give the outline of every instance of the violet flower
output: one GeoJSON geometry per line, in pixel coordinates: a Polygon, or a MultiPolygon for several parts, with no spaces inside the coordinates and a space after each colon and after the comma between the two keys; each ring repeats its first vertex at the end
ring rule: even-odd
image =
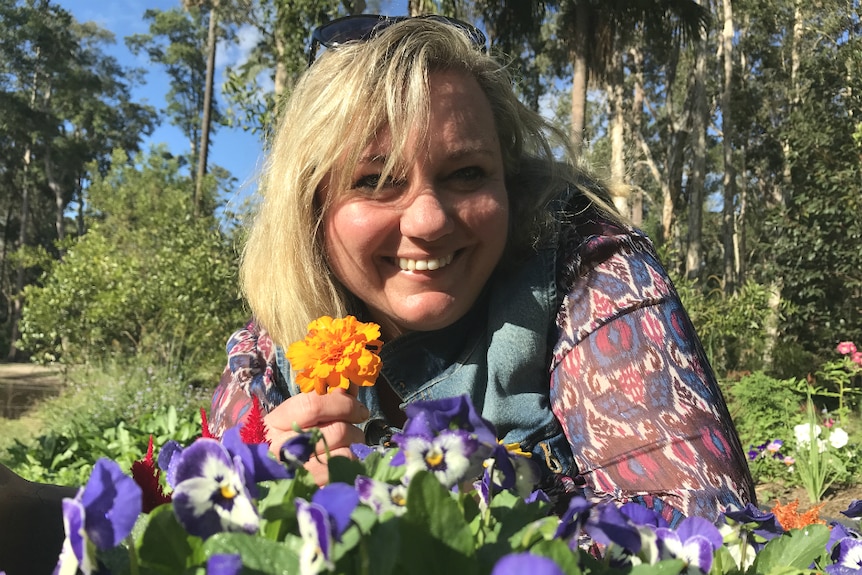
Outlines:
{"type": "Polygon", "coordinates": [[[252,503],[250,494],[245,482],[246,472],[240,456],[231,457],[228,451],[216,440],[202,437],[180,453],[175,472],[176,486],[173,493],[174,510],[178,520],[189,533],[205,539],[221,531],[256,533],[259,523],[259,517],[252,503]]]}
{"type": "Polygon", "coordinates": [[[318,490],[312,497],[311,503],[298,497],[295,501],[299,531],[303,543],[300,553],[300,575],[308,575],[318,573],[324,569],[333,570],[334,566],[332,559],[332,549],[334,542],[340,540],[341,536],[350,524],[352,513],[359,501],[359,496],[354,488],[344,483],[331,483],[318,490]]]}
{"type": "Polygon", "coordinates": [[[294,477],[297,470],[306,464],[314,453],[315,447],[315,441],[311,432],[304,432],[293,436],[283,443],[280,449],[280,460],[287,465],[287,470],[290,478],[294,477]]]}
{"type": "Polygon", "coordinates": [[[57,566],[54,571],[55,575],[75,574],[79,569],[86,575],[94,572],[98,565],[95,555],[96,550],[111,550],[130,534],[143,506],[141,489],[132,478],[124,474],[116,462],[103,458],[97,461],[86,485],[79,490],[75,498],[63,499],[63,514],[66,536],[57,566]]]}
{"type": "Polygon", "coordinates": [[[513,553],[505,556],[498,560],[493,569],[490,575],[521,575],[528,573],[531,575],[564,575],[564,571],[552,560],[546,557],[540,556],[527,552],[521,553],[513,553]]]}
{"type": "Polygon", "coordinates": [[[733,522],[740,524],[747,530],[753,533],[759,539],[759,543],[763,543],[772,539],[784,533],[784,530],[773,513],[762,510],[750,502],[742,509],[736,509],[725,511],[724,516],[726,520],[729,519],[733,522]]]}
{"type": "Polygon", "coordinates": [[[638,553],[642,544],[640,532],[619,509],[614,503],[605,503],[594,506],[581,496],[575,496],[570,500],[568,509],[562,516],[555,537],[565,539],[576,538],[582,531],[599,543],[607,545],[613,543],[633,554],[638,553]]]}
{"type": "Polygon", "coordinates": [[[214,554],[208,558],[206,565],[206,575],[239,575],[242,570],[242,561],[240,556],[235,554],[214,554]]]}
{"type": "Polygon", "coordinates": [[[288,479],[292,477],[283,464],[272,457],[269,452],[269,447],[267,443],[247,444],[242,440],[239,427],[234,427],[224,432],[221,442],[223,446],[232,457],[240,457],[245,475],[245,484],[253,498],[258,496],[257,483],[264,481],[278,479],[288,479]]]}
{"type": "Polygon", "coordinates": [[[846,510],[841,512],[844,515],[850,518],[858,518],[862,517],[862,500],[852,500],[849,506],[846,510]]]}
{"type": "Polygon", "coordinates": [[[402,485],[393,485],[364,476],[357,476],[354,482],[359,501],[372,509],[379,516],[389,513],[398,516],[403,515],[406,511],[406,487],[402,485]]]}
{"type": "Polygon", "coordinates": [[[844,538],[832,549],[831,557],[834,563],[825,567],[825,571],[831,575],[858,575],[862,569],[862,540],[851,538],[844,538]]]}
{"type": "Polygon", "coordinates": [[[157,461],[159,468],[165,472],[168,485],[174,489],[176,486],[175,474],[176,469],[176,465],[179,460],[178,456],[184,449],[181,444],[172,439],[166,442],[160,449],[157,461]]]}
{"type": "Polygon", "coordinates": [[[461,396],[425,401],[419,401],[408,404],[404,410],[408,419],[402,433],[393,435],[393,440],[400,445],[399,436],[421,435],[427,438],[447,430],[457,429],[469,432],[480,442],[490,445],[497,443],[496,432],[493,425],[478,414],[467,394],[461,396]]]}
{"type": "Polygon", "coordinates": [[[418,471],[427,470],[434,474],[443,485],[451,488],[467,476],[473,466],[477,475],[481,464],[472,462],[471,457],[476,451],[478,447],[477,441],[465,431],[445,431],[431,439],[418,435],[404,437],[400,444],[405,466],[404,483],[408,482],[418,471]]]}
{"type": "Polygon", "coordinates": [[[655,530],[660,555],[660,559],[683,559],[689,567],[698,570],[703,573],[709,573],[712,565],[714,554],[723,544],[723,539],[716,526],[701,517],[687,517],[681,521],[676,530],[665,528],[659,528],[655,530]]]}

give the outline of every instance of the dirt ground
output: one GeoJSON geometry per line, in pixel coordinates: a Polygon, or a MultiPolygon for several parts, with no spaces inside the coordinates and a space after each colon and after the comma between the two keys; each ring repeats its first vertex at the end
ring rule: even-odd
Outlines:
{"type": "MultiPolygon", "coordinates": [[[[800,513],[813,508],[803,487],[795,486],[790,487],[777,484],[761,484],[756,486],[759,506],[763,508],[771,508],[775,503],[776,499],[785,504],[798,500],[800,513]]],[[[852,486],[843,486],[832,488],[826,492],[822,501],[823,506],[819,513],[820,517],[826,519],[848,519],[840,513],[846,510],[852,501],[862,499],[862,485],[854,485],[852,486]]]]}
{"type": "Polygon", "coordinates": [[[58,393],[63,385],[64,379],[61,369],[25,363],[0,363],[0,417],[11,419],[16,419],[22,416],[34,402],[41,398],[58,393]]]}

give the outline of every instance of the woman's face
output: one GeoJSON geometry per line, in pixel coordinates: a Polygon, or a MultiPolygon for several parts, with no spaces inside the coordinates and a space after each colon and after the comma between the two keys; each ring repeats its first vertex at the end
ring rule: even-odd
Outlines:
{"type": "Polygon", "coordinates": [[[335,200],[324,216],[325,249],[332,270],[341,283],[368,306],[372,319],[381,325],[385,340],[405,332],[441,329],[458,320],[471,308],[501,257],[506,243],[509,213],[501,149],[490,104],[477,82],[467,74],[449,71],[432,73],[429,79],[431,108],[427,141],[419,141],[414,133],[407,142],[412,164],[405,166],[404,177],[387,181],[379,192],[374,192],[383,165],[390,152],[389,132],[383,131],[363,152],[350,181],[353,188],[335,200]]]}

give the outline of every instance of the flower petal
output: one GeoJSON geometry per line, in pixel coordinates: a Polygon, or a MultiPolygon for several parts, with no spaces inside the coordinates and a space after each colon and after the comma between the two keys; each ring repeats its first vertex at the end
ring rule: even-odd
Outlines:
{"type": "Polygon", "coordinates": [[[504,556],[496,563],[490,575],[521,575],[529,573],[531,575],[564,575],[564,571],[552,560],[548,558],[532,554],[528,552],[522,553],[515,553],[504,556]]]}
{"type": "Polygon", "coordinates": [[[124,474],[117,463],[102,457],[96,463],[92,473],[81,495],[81,502],[87,512],[84,519],[85,530],[89,539],[101,550],[113,549],[130,533],[142,509],[142,493],[140,488],[132,478],[124,474]]]}

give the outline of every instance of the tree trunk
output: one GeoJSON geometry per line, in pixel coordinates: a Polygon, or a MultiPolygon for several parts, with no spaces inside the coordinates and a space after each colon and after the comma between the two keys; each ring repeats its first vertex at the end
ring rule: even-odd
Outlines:
{"type": "Polygon", "coordinates": [[[610,103],[610,115],[611,165],[612,199],[617,211],[625,217],[630,217],[629,197],[626,179],[625,150],[625,123],[623,73],[623,62],[622,55],[618,49],[619,42],[615,42],[614,53],[611,60],[613,68],[608,77],[608,85],[607,90],[610,103]]]}
{"type": "MultiPolygon", "coordinates": [[[[783,283],[781,278],[775,278],[769,287],[768,314],[765,320],[766,341],[763,356],[764,366],[771,367],[774,359],[774,351],[779,335],[780,309],[782,298],[783,283]]],[[[798,74],[800,59],[800,46],[803,29],[803,20],[801,10],[801,0],[795,0],[794,5],[794,20],[792,32],[791,47],[791,100],[787,116],[799,102],[799,96],[798,74]]],[[[786,139],[782,143],[784,158],[782,185],[773,188],[774,192],[773,200],[780,209],[785,205],[792,189],[792,175],[790,162],[791,150],[789,143],[786,139]]]]}
{"type": "Polygon", "coordinates": [[[693,280],[699,277],[703,259],[702,246],[703,209],[705,196],[706,164],[707,152],[706,129],[709,122],[709,113],[705,83],[706,77],[706,39],[695,45],[694,89],[693,93],[694,103],[691,121],[692,139],[692,157],[691,170],[688,182],[688,234],[685,269],[687,278],[693,280]]]}
{"type": "Polygon", "coordinates": [[[193,206],[193,214],[196,219],[201,215],[204,179],[207,172],[208,153],[210,134],[210,129],[212,121],[212,105],[214,86],[214,78],[218,17],[218,0],[213,0],[209,14],[207,49],[207,63],[201,132],[193,206]]]}
{"type": "Polygon", "coordinates": [[[586,43],[583,39],[587,38],[589,25],[589,8],[584,1],[576,3],[575,37],[578,48],[572,52],[573,73],[571,98],[572,102],[571,115],[571,143],[576,156],[580,156],[584,146],[586,115],[587,87],[589,78],[589,71],[587,65],[586,43]]]}
{"type": "Polygon", "coordinates": [[[733,293],[735,289],[735,215],[736,189],[732,150],[733,135],[731,101],[733,90],[733,38],[734,30],[732,0],[723,0],[723,29],[721,42],[724,68],[724,83],[721,99],[724,171],[723,176],[723,202],[722,217],[724,277],[724,287],[725,293],[733,293]]]}
{"type": "MultiPolygon", "coordinates": [[[[632,74],[634,82],[631,113],[629,123],[633,142],[637,142],[641,137],[642,117],[645,98],[643,68],[643,53],[640,46],[629,49],[632,57],[632,74]]],[[[633,226],[640,227],[643,222],[643,190],[638,184],[631,189],[631,218],[633,226]]]]}

